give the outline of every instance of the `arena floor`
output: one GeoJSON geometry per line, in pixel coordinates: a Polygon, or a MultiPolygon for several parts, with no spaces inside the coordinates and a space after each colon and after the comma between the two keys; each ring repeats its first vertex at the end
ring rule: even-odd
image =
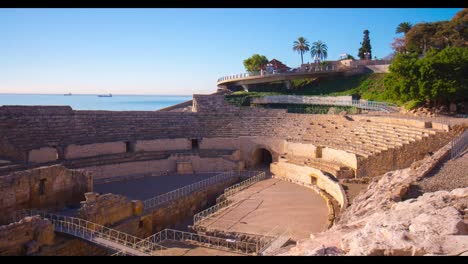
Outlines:
{"type": "Polygon", "coordinates": [[[232,197],[236,203],[213,217],[207,219],[202,222],[201,226],[211,229],[227,232],[235,232],[264,235],[275,229],[274,233],[280,233],[289,228],[292,240],[309,238],[311,233],[316,233],[327,229],[328,211],[327,205],[323,198],[314,191],[305,187],[276,179],[268,179],[259,182],[232,197]]]}

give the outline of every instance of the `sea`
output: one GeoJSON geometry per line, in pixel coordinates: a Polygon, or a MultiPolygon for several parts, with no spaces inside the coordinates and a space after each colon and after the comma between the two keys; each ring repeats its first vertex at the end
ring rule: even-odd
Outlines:
{"type": "Polygon", "coordinates": [[[192,100],[192,95],[112,95],[112,97],[98,97],[98,95],[76,95],[66,96],[63,94],[0,94],[0,106],[5,105],[47,105],[70,106],[75,110],[100,110],[123,111],[152,111],[157,110],[187,101],[192,100]]]}

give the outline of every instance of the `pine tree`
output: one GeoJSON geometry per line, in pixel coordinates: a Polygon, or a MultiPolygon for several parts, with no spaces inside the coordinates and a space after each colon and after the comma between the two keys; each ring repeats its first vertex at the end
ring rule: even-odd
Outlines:
{"type": "Polygon", "coordinates": [[[371,47],[369,35],[370,32],[367,29],[363,31],[364,35],[363,42],[361,42],[361,46],[362,45],[358,52],[358,57],[361,59],[365,59],[366,57],[366,55],[364,53],[368,52],[368,58],[372,59],[371,47]]]}

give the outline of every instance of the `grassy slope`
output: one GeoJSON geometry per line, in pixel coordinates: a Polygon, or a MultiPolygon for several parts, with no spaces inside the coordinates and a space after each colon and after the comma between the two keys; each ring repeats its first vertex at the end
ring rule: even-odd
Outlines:
{"type": "Polygon", "coordinates": [[[255,97],[259,97],[269,95],[276,95],[287,94],[294,95],[327,96],[350,95],[360,95],[362,99],[365,99],[379,101],[387,101],[383,94],[384,88],[383,83],[384,73],[372,73],[370,74],[363,74],[346,77],[341,77],[330,79],[322,79],[315,81],[309,79],[297,80],[292,81],[293,87],[290,91],[277,86],[277,84],[273,87],[267,84],[255,87],[252,92],[237,92],[227,96],[227,100],[238,105],[249,105],[250,98],[255,97]],[[274,90],[277,92],[270,92],[274,90]]]}

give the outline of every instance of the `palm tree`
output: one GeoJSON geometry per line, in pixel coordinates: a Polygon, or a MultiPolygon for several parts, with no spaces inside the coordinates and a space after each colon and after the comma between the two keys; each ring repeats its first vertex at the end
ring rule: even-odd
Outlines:
{"type": "Polygon", "coordinates": [[[309,48],[310,46],[308,42],[305,38],[301,36],[301,37],[298,38],[298,40],[294,41],[293,49],[294,51],[298,51],[301,55],[301,66],[303,63],[303,54],[307,51],[309,51],[309,48]]]}
{"type": "Polygon", "coordinates": [[[312,58],[317,58],[321,61],[327,58],[328,54],[327,53],[327,45],[323,42],[319,40],[319,41],[314,42],[312,45],[311,52],[312,58]]]}
{"type": "Polygon", "coordinates": [[[412,28],[412,24],[409,22],[403,22],[399,24],[396,30],[396,33],[404,33],[406,35],[407,32],[412,28]]]}

